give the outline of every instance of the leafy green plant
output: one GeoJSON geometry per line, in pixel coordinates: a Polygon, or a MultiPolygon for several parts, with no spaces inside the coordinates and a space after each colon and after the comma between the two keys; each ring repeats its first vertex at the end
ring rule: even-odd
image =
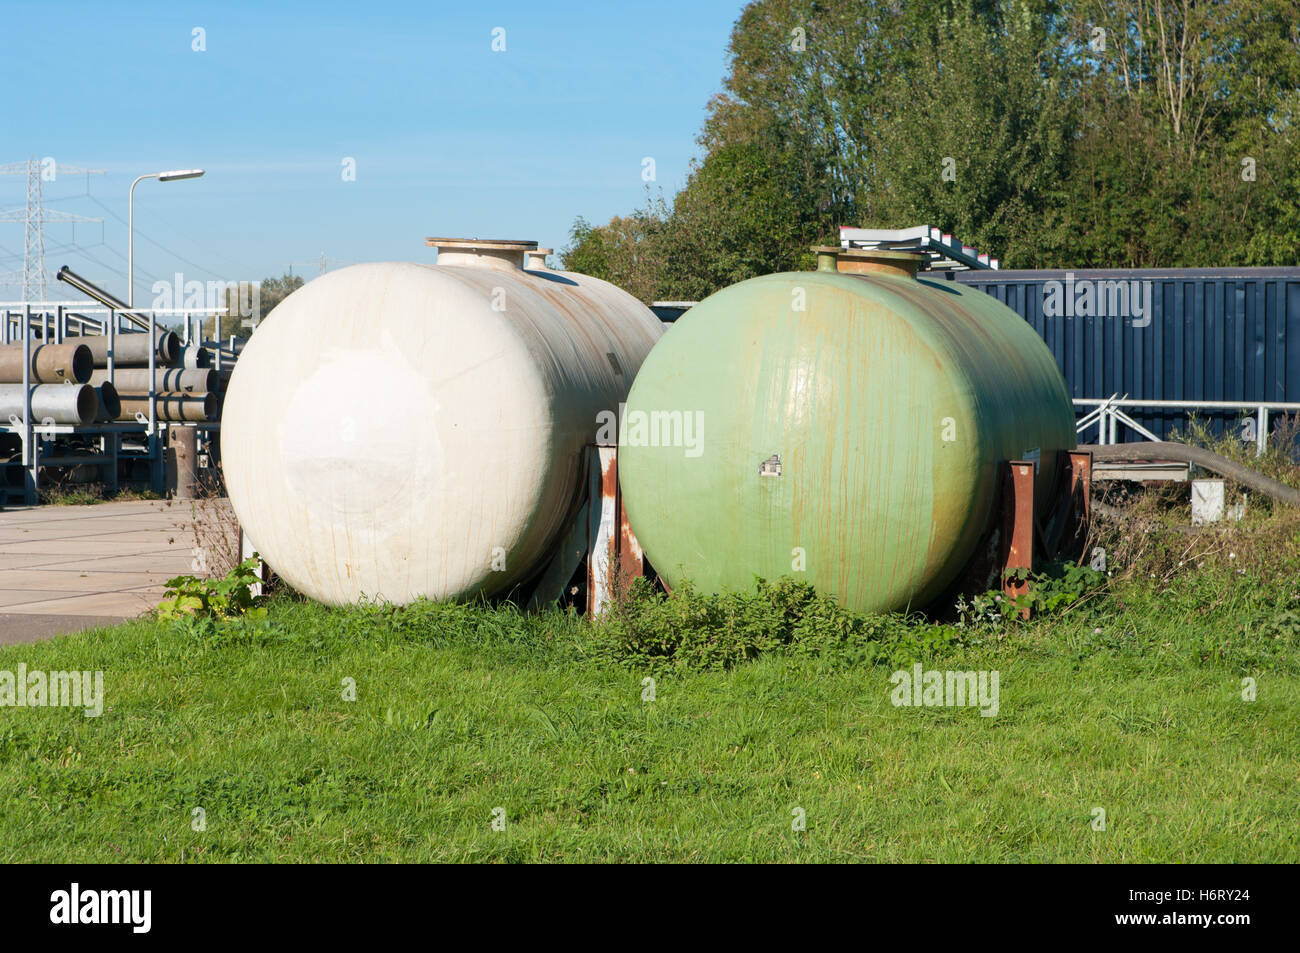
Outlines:
{"type": "Polygon", "coordinates": [[[1032,613],[1049,615],[1073,605],[1091,593],[1101,589],[1107,581],[1107,574],[1086,565],[1057,562],[1050,565],[1043,571],[1034,574],[1021,568],[1008,574],[1007,579],[1019,582],[1029,582],[1028,590],[1018,597],[1002,599],[1016,611],[1028,608],[1032,613]]]}
{"type": "Polygon", "coordinates": [[[955,605],[957,616],[956,627],[965,630],[982,630],[999,629],[1005,626],[1012,612],[1012,605],[1004,594],[996,590],[990,590],[981,594],[961,595],[955,605]]]}
{"type": "Polygon", "coordinates": [[[830,669],[874,664],[903,665],[942,650],[961,638],[953,627],[929,625],[899,614],[865,616],[848,611],[829,597],[818,595],[811,585],[784,578],[771,583],[756,577],[753,591],[702,594],[685,581],[669,595],[657,592],[646,580],[637,580],[626,597],[596,624],[594,654],[609,661],[641,669],[724,670],[765,653],[814,658],[830,669]]]}
{"type": "Polygon", "coordinates": [[[1020,617],[1021,610],[1028,609],[1034,615],[1052,615],[1077,603],[1086,596],[1101,589],[1107,582],[1107,574],[1087,566],[1056,562],[1036,574],[1022,568],[1006,574],[1007,581],[1028,583],[1027,592],[1013,598],[998,590],[960,597],[955,606],[957,613],[956,627],[965,631],[999,630],[1020,617]]]}
{"type": "Polygon", "coordinates": [[[253,588],[261,581],[258,572],[260,558],[255,554],[234,567],[226,576],[214,579],[205,579],[190,575],[174,577],[165,584],[166,597],[157,607],[157,615],[163,619],[181,619],[189,617],[209,618],[218,620],[241,616],[256,618],[265,614],[264,597],[253,595],[253,588]]]}

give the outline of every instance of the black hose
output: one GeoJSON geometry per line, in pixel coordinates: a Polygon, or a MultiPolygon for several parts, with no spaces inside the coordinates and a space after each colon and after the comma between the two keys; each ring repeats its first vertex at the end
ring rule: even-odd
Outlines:
{"type": "Polygon", "coordinates": [[[1130,461],[1169,460],[1193,464],[1230,479],[1244,486],[1291,506],[1300,506],[1300,491],[1270,478],[1242,464],[1219,455],[1203,448],[1179,443],[1147,441],[1139,443],[1079,446],[1077,450],[1091,453],[1094,460],[1109,461],[1130,461]]]}

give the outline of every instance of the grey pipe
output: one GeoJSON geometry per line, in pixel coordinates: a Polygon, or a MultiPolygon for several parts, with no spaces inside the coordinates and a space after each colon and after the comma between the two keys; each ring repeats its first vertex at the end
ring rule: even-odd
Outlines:
{"type": "MultiPolygon", "coordinates": [[[[216,391],[220,377],[214,369],[159,368],[153,372],[154,391],[216,391]]],[[[113,381],[119,391],[125,393],[147,393],[151,388],[148,368],[117,367],[114,372],[113,381]]],[[[88,383],[95,385],[109,381],[109,371],[105,368],[93,370],[88,383]]]]}
{"type": "Polygon", "coordinates": [[[1077,450],[1090,452],[1095,460],[1125,461],[1148,460],[1169,460],[1197,465],[1292,506],[1300,506],[1300,491],[1270,478],[1246,466],[1202,448],[1174,442],[1145,441],[1140,443],[1079,446],[1077,450]]]}
{"type": "MultiPolygon", "coordinates": [[[[148,334],[137,332],[119,332],[114,335],[115,367],[149,367],[149,353],[148,334]]],[[[157,338],[156,360],[158,364],[174,365],[180,351],[179,337],[173,332],[162,328],[157,338]]],[[[83,337],[71,337],[66,340],[80,342],[89,347],[96,367],[106,367],[109,347],[107,335],[88,335],[83,337]]]]}
{"type": "Polygon", "coordinates": [[[120,399],[117,392],[112,383],[106,381],[93,385],[98,396],[99,407],[96,417],[96,422],[112,422],[121,417],[122,412],[120,399]]]}
{"type": "Polygon", "coordinates": [[[193,345],[182,345],[179,349],[176,359],[172,362],[175,366],[192,369],[205,369],[212,367],[212,355],[210,350],[204,347],[193,345]]]}
{"type": "MultiPolygon", "coordinates": [[[[31,388],[31,405],[32,423],[37,426],[47,422],[58,424],[87,424],[93,422],[99,409],[99,399],[94,388],[87,384],[38,384],[31,388]]],[[[8,420],[11,416],[22,418],[24,411],[23,384],[0,383],[0,419],[8,420]]]]}
{"type": "MultiPolygon", "coordinates": [[[[90,348],[82,343],[72,341],[62,344],[31,344],[30,383],[61,383],[65,381],[82,384],[87,381],[93,369],[93,356],[90,348]]],[[[24,344],[19,342],[0,346],[0,383],[22,383],[24,344]]]]}
{"type": "Polygon", "coordinates": [[[142,329],[150,327],[148,319],[133,311],[126,303],[72,271],[66,265],[61,267],[55,278],[72,286],[94,300],[124,315],[133,323],[142,329]]]}
{"type": "MultiPolygon", "coordinates": [[[[204,422],[214,419],[217,413],[217,398],[215,394],[207,392],[167,391],[156,393],[156,419],[167,422],[204,422]]],[[[137,413],[149,416],[149,394],[131,393],[119,393],[121,404],[120,419],[134,420],[137,413]]]]}

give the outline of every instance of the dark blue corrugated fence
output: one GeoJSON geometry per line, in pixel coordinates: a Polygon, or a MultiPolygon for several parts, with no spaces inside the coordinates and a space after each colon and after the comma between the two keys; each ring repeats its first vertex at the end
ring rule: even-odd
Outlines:
{"type": "MultiPolygon", "coordinates": [[[[1105,398],[1115,393],[1135,399],[1300,402],[1300,268],[1226,268],[1052,271],[979,271],[948,273],[946,277],[983,289],[1024,317],[1050,347],[1074,398],[1105,398]]],[[[1127,412],[1162,438],[1185,426],[1187,411],[1139,408],[1127,412]]],[[[1241,412],[1202,413],[1217,430],[1239,423],[1241,412]]],[[[1137,439],[1128,432],[1121,439],[1137,439]]]]}

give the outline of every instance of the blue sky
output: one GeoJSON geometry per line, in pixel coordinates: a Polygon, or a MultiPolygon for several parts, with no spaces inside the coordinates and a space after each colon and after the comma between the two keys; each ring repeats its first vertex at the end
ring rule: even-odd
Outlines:
{"type": "MultiPolygon", "coordinates": [[[[656,0],[376,3],[70,3],[5,1],[0,17],[0,165],[48,155],[61,165],[105,170],[89,177],[64,173],[43,185],[46,208],[104,220],[102,224],[46,225],[47,268],[68,265],[126,297],[127,187],[142,172],[204,167],[204,179],[173,183],[143,182],[136,189],[136,296],[145,299],[156,278],[248,280],[280,273],[293,261],[295,272],[314,277],[321,252],[334,264],[380,260],[433,260],[422,240],[429,235],[533,239],[560,250],[576,215],[601,223],[643,201],[642,158],[655,158],[656,182],[668,198],[683,185],[709,98],[718,92],[727,67],[726,44],[743,0],[656,0]],[[493,29],[504,28],[505,51],[493,52],[493,29]],[[343,161],[355,159],[355,181],[343,181],[343,161]],[[202,28],[205,51],[193,51],[195,28],[202,28]]],[[[23,226],[0,222],[0,273],[22,268],[23,226]]],[[[0,209],[25,202],[23,176],[0,176],[0,209]]],[[[0,299],[16,300],[20,287],[0,285],[0,299]]],[[[75,299],[76,293],[57,285],[48,297],[75,299]]]]}

